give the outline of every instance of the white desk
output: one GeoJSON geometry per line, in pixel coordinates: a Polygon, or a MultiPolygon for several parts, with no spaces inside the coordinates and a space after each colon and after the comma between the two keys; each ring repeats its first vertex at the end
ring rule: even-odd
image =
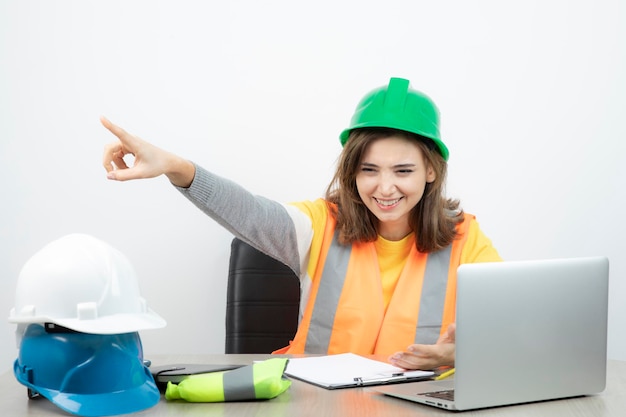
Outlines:
{"type": "MultiPolygon", "coordinates": [[[[303,416],[339,416],[343,417],[384,416],[400,417],[405,416],[452,416],[461,414],[424,406],[378,394],[370,388],[354,388],[339,390],[326,390],[294,379],[289,390],[272,400],[234,403],[204,403],[168,402],[163,398],[155,407],[126,416],[177,416],[230,416],[282,417],[303,416]]],[[[626,362],[609,360],[606,390],[600,395],[464,412],[462,416],[537,417],[542,416],[559,417],[581,417],[591,416],[622,417],[626,415],[626,362]]],[[[20,385],[10,371],[0,375],[0,409],[3,416],[13,417],[34,416],[70,416],[44,399],[28,400],[25,386],[20,385]]],[[[271,357],[270,355],[170,355],[150,357],[154,366],[177,363],[246,364],[271,357]]]]}

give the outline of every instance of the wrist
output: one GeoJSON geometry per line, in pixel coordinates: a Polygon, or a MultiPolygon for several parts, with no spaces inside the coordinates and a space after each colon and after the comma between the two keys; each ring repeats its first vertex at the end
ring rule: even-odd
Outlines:
{"type": "Polygon", "coordinates": [[[195,176],[195,165],[190,161],[180,157],[172,155],[170,162],[168,164],[168,169],[165,174],[171,183],[176,186],[182,188],[189,188],[195,176]]]}

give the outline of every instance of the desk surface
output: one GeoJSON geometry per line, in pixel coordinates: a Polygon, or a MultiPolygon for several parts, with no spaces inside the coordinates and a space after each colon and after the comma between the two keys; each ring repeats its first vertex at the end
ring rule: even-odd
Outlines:
{"type": "MultiPolygon", "coordinates": [[[[353,388],[338,390],[326,390],[294,379],[289,390],[274,399],[265,401],[229,403],[205,403],[167,402],[164,398],[154,407],[128,416],[227,416],[270,416],[274,417],[291,416],[331,416],[354,417],[386,415],[397,417],[406,416],[451,416],[459,414],[381,395],[370,388],[353,388]]],[[[623,417],[626,412],[626,362],[609,360],[606,391],[598,395],[561,400],[463,412],[463,416],[533,417],[537,416],[592,416],[623,417]]],[[[25,388],[16,381],[11,371],[0,374],[0,407],[2,415],[14,417],[31,416],[70,416],[45,399],[28,400],[25,388]]],[[[177,363],[246,364],[271,357],[270,355],[169,355],[151,357],[154,366],[177,363]]]]}

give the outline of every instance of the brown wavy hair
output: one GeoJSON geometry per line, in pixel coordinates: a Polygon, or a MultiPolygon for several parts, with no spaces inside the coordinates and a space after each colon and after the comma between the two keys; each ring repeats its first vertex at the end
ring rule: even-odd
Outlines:
{"type": "Polygon", "coordinates": [[[443,158],[434,142],[428,138],[404,131],[385,128],[367,128],[353,130],[339,158],[335,174],[326,191],[326,200],[337,205],[331,206],[331,214],[336,218],[339,235],[339,242],[346,245],[358,242],[368,242],[375,241],[378,235],[377,230],[378,219],[366,206],[359,195],[356,183],[356,177],[359,172],[363,156],[369,145],[375,140],[392,136],[398,136],[413,140],[419,145],[428,167],[432,167],[435,173],[435,181],[427,184],[422,198],[410,213],[409,223],[416,236],[415,240],[417,249],[421,252],[428,253],[443,249],[452,243],[456,236],[455,226],[464,220],[459,200],[445,198],[445,184],[447,173],[447,163],[443,158]]]}

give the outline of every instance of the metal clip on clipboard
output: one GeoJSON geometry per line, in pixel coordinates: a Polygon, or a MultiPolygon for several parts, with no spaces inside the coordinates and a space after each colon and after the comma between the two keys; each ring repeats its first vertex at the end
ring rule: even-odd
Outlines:
{"type": "Polygon", "coordinates": [[[425,371],[418,370],[416,371],[410,371],[387,374],[383,373],[368,377],[355,377],[354,380],[356,386],[378,385],[399,382],[414,382],[432,379],[433,373],[425,371]]]}

